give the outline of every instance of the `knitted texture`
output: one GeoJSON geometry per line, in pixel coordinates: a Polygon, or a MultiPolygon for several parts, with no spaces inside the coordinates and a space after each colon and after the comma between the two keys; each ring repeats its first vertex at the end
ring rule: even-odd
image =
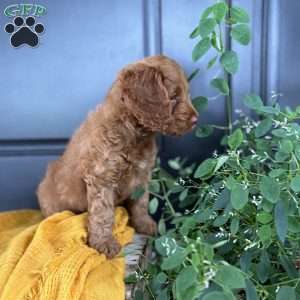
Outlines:
{"type": "MultiPolygon", "coordinates": [[[[107,260],[105,256],[86,245],[87,237],[86,225],[87,213],[76,215],[68,211],[61,212],[43,220],[40,212],[35,210],[23,210],[17,211],[0,213],[0,300],[70,300],[103,300],[125,300],[125,286],[124,282],[125,264],[122,254],[111,260],[107,260]]],[[[128,215],[125,209],[118,207],[115,213],[115,222],[113,234],[123,247],[133,239],[133,229],[127,226],[128,220],[128,215]]]]}

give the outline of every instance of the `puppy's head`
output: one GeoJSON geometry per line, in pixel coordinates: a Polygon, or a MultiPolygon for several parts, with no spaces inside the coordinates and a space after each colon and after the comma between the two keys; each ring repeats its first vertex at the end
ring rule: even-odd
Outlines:
{"type": "Polygon", "coordinates": [[[164,56],[151,56],[139,62],[128,66],[120,74],[119,79],[121,83],[121,99],[124,103],[126,108],[133,114],[140,124],[150,131],[173,135],[180,135],[188,132],[196,125],[198,114],[192,105],[189,94],[187,81],[182,70],[176,62],[164,56]]]}

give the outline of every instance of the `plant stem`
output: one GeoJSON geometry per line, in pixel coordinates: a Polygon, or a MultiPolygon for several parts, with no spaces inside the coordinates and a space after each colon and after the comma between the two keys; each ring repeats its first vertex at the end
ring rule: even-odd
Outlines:
{"type": "Polygon", "coordinates": [[[225,126],[211,125],[210,126],[216,129],[225,130],[229,130],[229,127],[225,126]]]}
{"type": "MultiPolygon", "coordinates": [[[[231,91],[229,91],[229,95],[226,98],[226,104],[227,120],[229,136],[232,132],[232,114],[232,95],[231,91]]],[[[230,80],[229,75],[225,75],[227,83],[230,80]]]]}
{"type": "Polygon", "coordinates": [[[168,205],[172,215],[175,216],[176,216],[176,212],[171,203],[168,197],[168,195],[166,191],[165,185],[166,184],[162,183],[162,187],[164,195],[164,198],[168,205]]]}
{"type": "Polygon", "coordinates": [[[297,282],[297,285],[300,281],[300,279],[298,278],[289,280],[285,281],[282,281],[278,283],[271,285],[266,285],[264,286],[265,288],[270,287],[281,285],[283,285],[293,282],[297,282]]]}
{"type": "MultiPolygon", "coordinates": [[[[144,279],[144,283],[145,281],[146,288],[148,292],[151,296],[153,300],[154,300],[156,299],[152,292],[151,288],[150,287],[147,279],[143,277],[144,279]]],[[[137,266],[139,270],[140,274],[143,274],[143,270],[141,269],[139,265],[137,265],[137,266]]]]}
{"type": "MultiPolygon", "coordinates": [[[[227,81],[229,88],[229,93],[226,97],[225,102],[226,100],[226,110],[227,118],[228,130],[229,136],[232,132],[232,126],[233,128],[232,122],[233,124],[232,115],[232,111],[233,107],[232,102],[231,81],[231,77],[224,69],[225,75],[225,80],[227,81]]],[[[224,52],[224,44],[223,40],[222,31],[220,24],[219,23],[219,28],[221,44],[221,51],[224,52]]],[[[229,38],[225,41],[226,50],[230,50],[231,46],[231,42],[229,38]]],[[[228,33],[229,28],[224,29],[226,30],[228,33]]],[[[229,37],[229,34],[225,35],[229,37]]]]}

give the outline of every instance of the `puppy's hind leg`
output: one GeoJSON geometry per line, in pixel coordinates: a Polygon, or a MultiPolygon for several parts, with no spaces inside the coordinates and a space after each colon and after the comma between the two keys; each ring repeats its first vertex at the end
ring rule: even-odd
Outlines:
{"type": "Polygon", "coordinates": [[[146,191],[143,196],[139,199],[135,200],[128,199],[126,204],[130,214],[130,221],[132,225],[138,233],[140,233],[148,235],[155,235],[157,231],[157,225],[156,223],[149,214],[148,211],[149,194],[146,191]]]}

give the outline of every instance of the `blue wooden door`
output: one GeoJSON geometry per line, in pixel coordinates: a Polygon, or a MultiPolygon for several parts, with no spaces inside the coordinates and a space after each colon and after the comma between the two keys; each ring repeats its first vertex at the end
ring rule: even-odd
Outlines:
{"type": "MultiPolygon", "coordinates": [[[[195,65],[191,59],[191,52],[195,42],[187,37],[195,26],[203,9],[214,2],[213,0],[132,0],[128,1],[116,0],[105,1],[93,0],[82,1],[78,0],[43,0],[38,3],[46,8],[47,14],[36,18],[36,22],[44,25],[45,30],[39,37],[39,46],[32,48],[26,45],[14,48],[10,45],[11,34],[4,30],[8,23],[12,23],[14,32],[19,29],[14,23],[14,18],[3,15],[5,8],[17,2],[9,0],[1,0],[0,5],[0,210],[30,207],[37,207],[35,190],[45,171],[47,163],[62,153],[66,143],[74,130],[84,119],[87,113],[103,100],[118,71],[125,65],[148,55],[162,53],[176,59],[183,67],[188,75],[196,66],[201,68],[200,76],[191,85],[192,95],[205,95],[214,98],[215,93],[209,86],[209,80],[218,70],[217,66],[209,71],[204,70],[210,55],[195,65]]],[[[249,11],[253,36],[251,47],[241,47],[232,42],[225,28],[227,48],[232,48],[240,54],[242,68],[230,82],[233,92],[232,115],[235,108],[241,108],[242,95],[251,91],[261,94],[267,102],[272,89],[284,93],[283,104],[296,105],[298,101],[300,44],[298,40],[298,13],[300,5],[297,1],[265,0],[231,0],[232,5],[240,5],[249,11]]],[[[180,155],[189,156],[191,160],[200,160],[211,153],[218,145],[222,132],[216,132],[211,138],[203,140],[196,139],[190,134],[181,138],[167,137],[162,139],[161,156],[165,162],[168,158],[180,155]]],[[[224,125],[227,121],[227,109],[224,96],[211,101],[206,114],[200,117],[200,122],[224,125]]]]}
{"type": "Polygon", "coordinates": [[[123,65],[144,57],[143,28],[143,6],[140,0],[126,1],[74,1],[70,0],[58,1],[42,1],[42,5],[47,9],[47,14],[35,19],[44,25],[45,31],[40,37],[39,47],[31,48],[26,44],[14,49],[10,44],[10,37],[4,28],[7,23],[13,23],[15,18],[6,16],[2,13],[8,5],[15,4],[11,1],[5,0],[0,2],[0,103],[0,210],[36,206],[35,189],[45,170],[46,164],[62,152],[67,141],[74,130],[86,116],[87,112],[101,102],[119,70],[123,65]]]}

